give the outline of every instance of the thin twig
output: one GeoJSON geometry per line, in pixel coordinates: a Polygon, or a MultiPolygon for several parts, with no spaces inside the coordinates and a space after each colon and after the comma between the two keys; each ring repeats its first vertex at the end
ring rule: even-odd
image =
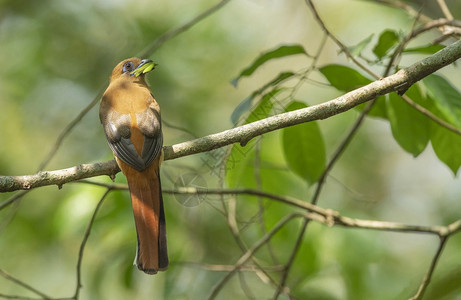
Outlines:
{"type": "Polygon", "coordinates": [[[310,219],[306,218],[305,218],[302,225],[301,226],[300,232],[299,232],[295,243],[286,264],[278,287],[274,294],[273,298],[271,299],[276,300],[279,296],[283,289],[284,290],[289,288],[286,286],[286,282],[295,258],[300,248],[305,232],[310,221],[310,219]]]}
{"type": "Polygon", "coordinates": [[[401,56],[401,54],[409,42],[416,37],[432,29],[437,28],[448,25],[460,27],[461,25],[461,21],[455,20],[437,19],[439,20],[433,20],[427,23],[426,23],[412,31],[402,40],[396,48],[391,57],[386,69],[385,74],[389,74],[391,69],[395,65],[395,61],[401,56]]]}
{"type": "Polygon", "coordinates": [[[164,190],[163,192],[171,194],[198,194],[221,195],[246,195],[266,198],[286,204],[294,207],[303,209],[317,216],[313,220],[320,222],[325,225],[330,226],[334,225],[347,227],[388,231],[403,232],[409,232],[429,234],[433,234],[441,237],[453,234],[461,230],[461,220],[454,222],[447,226],[432,226],[414,225],[395,222],[391,222],[371,220],[356,219],[340,215],[338,212],[330,209],[325,209],[311,203],[287,196],[283,196],[272,194],[257,190],[249,189],[208,189],[183,188],[176,190],[164,190]]]}
{"type": "Polygon", "coordinates": [[[434,271],[438,261],[441,255],[445,245],[451,235],[456,233],[461,230],[461,219],[447,226],[446,230],[444,230],[442,235],[440,236],[440,240],[438,249],[433,258],[428,270],[421,283],[415,295],[408,300],[417,300],[422,299],[427,288],[431,280],[434,271]]]}
{"type": "MultiPolygon", "coordinates": [[[[100,90],[93,100],[64,128],[57,138],[51,150],[43,160],[39,166],[38,171],[42,171],[48,164],[54,156],[60,147],[62,143],[67,136],[71,131],[83,118],[99,101],[103,93],[104,89],[100,89],[100,90]]],[[[105,87],[107,85],[107,81],[104,84],[105,87]]]]}
{"type": "Polygon", "coordinates": [[[189,135],[194,138],[197,138],[198,136],[188,129],[187,128],[175,125],[168,122],[163,118],[162,119],[162,126],[163,126],[180,131],[185,133],[189,135]]]}
{"type": "Polygon", "coordinates": [[[22,190],[6,200],[0,204],[0,210],[4,209],[6,207],[22,198],[25,195],[29,192],[31,191],[29,190],[22,190]]]}
{"type": "Polygon", "coordinates": [[[445,2],[445,0],[437,0],[438,3],[441,10],[445,16],[448,20],[453,20],[454,18],[445,2]]]}
{"type": "Polygon", "coordinates": [[[423,280],[416,293],[413,297],[409,298],[409,300],[417,300],[422,299],[426,289],[429,284],[432,277],[433,272],[442,253],[445,245],[448,239],[448,237],[442,237],[440,240],[439,246],[436,253],[433,258],[426,274],[423,279],[423,280]]]}
{"type": "Polygon", "coordinates": [[[75,291],[73,298],[75,300],[79,299],[80,291],[82,287],[81,270],[81,268],[85,246],[88,240],[94,222],[97,214],[104,201],[106,197],[111,191],[111,189],[107,189],[107,190],[101,198],[97,205],[91,218],[89,222],[86,230],[81,244],[80,247],[78,255],[78,260],[76,268],[76,272],[77,281],[75,291]]]}
{"type": "MultiPolygon", "coordinates": [[[[374,0],[375,2],[386,5],[388,6],[405,10],[411,17],[419,16],[420,21],[423,23],[428,23],[434,20],[428,16],[421,13],[413,8],[412,6],[400,1],[390,0],[374,0]]],[[[458,39],[461,34],[461,30],[459,26],[453,27],[455,26],[448,26],[446,25],[438,27],[439,31],[445,36],[451,36],[458,39]]],[[[439,42],[443,40],[437,41],[437,40],[433,42],[435,43],[439,42]]]]}
{"type": "Polygon", "coordinates": [[[309,215],[297,213],[293,213],[285,217],[276,224],[270,232],[269,232],[251,247],[237,262],[234,266],[232,270],[222,279],[218,283],[213,289],[208,299],[211,300],[215,298],[223,287],[231,278],[239,268],[249,260],[259,248],[260,248],[278,232],[286,223],[295,218],[300,217],[306,217],[309,215]]]}
{"type": "MultiPolygon", "coordinates": [[[[225,205],[224,197],[223,199],[224,194],[220,193],[221,197],[221,202],[223,205],[223,209],[227,217],[227,224],[231,231],[233,237],[240,249],[244,252],[248,251],[248,248],[240,236],[240,232],[237,224],[236,215],[236,205],[237,203],[234,197],[229,200],[228,209],[225,205]]],[[[252,256],[251,259],[256,267],[258,268],[258,275],[261,276],[264,282],[269,282],[276,286],[277,286],[277,282],[269,275],[267,271],[262,268],[260,263],[256,257],[252,256]]],[[[264,196],[259,194],[255,196],[259,198],[264,196]]]]}
{"type": "Polygon", "coordinates": [[[43,298],[34,298],[26,297],[15,295],[11,295],[0,293],[0,298],[6,299],[10,299],[27,300],[43,300],[43,298]]]}
{"type": "Polygon", "coordinates": [[[45,299],[51,299],[51,297],[50,297],[44,293],[34,288],[28,284],[20,280],[9,274],[5,271],[1,269],[0,270],[0,275],[4,277],[6,279],[16,284],[21,286],[31,292],[32,292],[37,295],[40,296],[45,299]]]}
{"type": "Polygon", "coordinates": [[[251,290],[248,286],[247,282],[246,282],[244,273],[240,272],[238,272],[238,275],[240,286],[245,295],[248,299],[256,299],[251,291],[251,290]]]}
{"type": "MultiPolygon", "coordinates": [[[[183,265],[189,267],[194,267],[209,271],[218,272],[228,272],[233,270],[234,265],[225,265],[207,264],[196,262],[180,261],[176,261],[174,265],[183,265]]],[[[256,273],[260,271],[260,267],[252,265],[245,265],[240,268],[240,271],[245,272],[252,272],[256,273]]],[[[283,266],[278,265],[274,266],[266,266],[262,267],[267,271],[272,272],[278,272],[282,270],[283,266]]]]}
{"type": "Polygon", "coordinates": [[[396,8],[401,9],[406,11],[410,17],[417,18],[415,17],[420,16],[419,19],[423,22],[428,22],[432,20],[431,18],[426,15],[422,14],[418,10],[414,9],[411,5],[405,3],[405,2],[393,0],[374,0],[374,2],[381,4],[387,5],[387,6],[396,8]]]}
{"type": "Polygon", "coordinates": [[[413,100],[406,95],[401,95],[402,99],[411,106],[418,111],[426,116],[430,119],[443,127],[459,135],[461,135],[461,130],[457,128],[449,123],[441,119],[434,114],[432,112],[413,101],[413,100]]]}
{"type": "Polygon", "coordinates": [[[368,73],[372,76],[377,77],[376,73],[375,73],[370,69],[364,65],[353,56],[345,45],[331,33],[326,26],[317,11],[312,1],[310,0],[305,0],[306,4],[311,8],[312,13],[324,32],[337,44],[346,55],[348,58],[352,60],[355,64],[368,73]]]}
{"type": "Polygon", "coordinates": [[[139,57],[149,57],[153,53],[167,41],[186,31],[190,28],[209,16],[227,4],[231,0],[222,0],[215,5],[206,10],[195,17],[191,20],[182,25],[167,32],[158,38],[153,42],[143,51],[139,55],[139,57]]]}

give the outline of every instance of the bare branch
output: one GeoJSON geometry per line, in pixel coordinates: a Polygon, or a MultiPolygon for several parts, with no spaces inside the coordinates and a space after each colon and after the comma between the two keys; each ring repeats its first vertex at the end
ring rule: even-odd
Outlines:
{"type": "Polygon", "coordinates": [[[5,271],[1,269],[0,270],[0,275],[4,277],[6,279],[17,284],[30,291],[39,296],[40,296],[45,299],[51,299],[50,297],[45,294],[34,288],[28,284],[16,278],[9,274],[5,271]]]}
{"type": "Polygon", "coordinates": [[[239,195],[248,195],[258,197],[262,197],[277,201],[294,207],[303,209],[311,213],[311,216],[315,215],[315,218],[309,218],[328,226],[340,226],[352,228],[370,229],[383,231],[406,232],[433,234],[442,237],[449,236],[456,233],[461,230],[461,220],[456,221],[447,226],[434,226],[414,225],[395,222],[357,219],[339,215],[339,212],[329,209],[325,209],[317,205],[291,197],[272,194],[252,189],[199,189],[192,187],[188,188],[182,188],[175,190],[164,190],[163,192],[171,194],[192,194],[239,195]]]}
{"type": "Polygon", "coordinates": [[[380,77],[360,62],[353,56],[345,45],[330,32],[324,23],[317,11],[312,1],[310,0],[305,0],[306,4],[310,7],[317,21],[322,28],[325,33],[337,44],[346,55],[351,60],[362,69],[368,73],[373,77],[378,79],[380,77]]]}
{"type": "Polygon", "coordinates": [[[459,27],[461,27],[461,21],[455,20],[437,19],[439,20],[434,20],[427,23],[410,32],[400,43],[395,50],[391,57],[385,72],[385,74],[389,74],[390,70],[395,63],[394,62],[398,59],[408,43],[413,39],[421,34],[430,30],[434,28],[439,28],[448,25],[459,27]]]}
{"type": "MultiPolygon", "coordinates": [[[[227,265],[207,264],[195,262],[181,261],[177,261],[176,260],[175,265],[183,265],[185,266],[198,268],[209,271],[216,272],[229,272],[233,270],[234,269],[234,265],[227,265]]],[[[249,272],[255,272],[255,273],[259,272],[261,267],[256,266],[252,265],[245,265],[240,268],[240,271],[249,272]]],[[[283,266],[278,265],[276,266],[265,266],[264,269],[271,272],[278,272],[282,270],[283,266]]]]}
{"type": "Polygon", "coordinates": [[[213,289],[211,294],[208,299],[211,300],[216,298],[222,288],[241,267],[252,257],[255,252],[269,241],[286,223],[295,218],[300,217],[305,217],[310,214],[304,214],[294,213],[285,217],[276,224],[270,232],[269,232],[262,238],[251,247],[237,262],[233,267],[233,268],[213,289]]]}
{"type": "Polygon", "coordinates": [[[428,22],[432,20],[431,18],[426,15],[422,14],[421,13],[421,12],[415,9],[410,5],[402,1],[390,0],[374,0],[374,2],[396,8],[405,10],[409,16],[414,17],[419,17],[419,19],[423,22],[428,22]]]}
{"type": "Polygon", "coordinates": [[[416,293],[413,297],[409,298],[409,300],[415,300],[422,299],[426,289],[429,284],[432,277],[433,272],[442,253],[447,240],[448,240],[447,237],[443,237],[440,241],[437,251],[432,260],[428,270],[426,274],[423,279],[423,280],[416,293]]]}
{"type": "Polygon", "coordinates": [[[427,272],[423,279],[423,280],[417,291],[415,295],[408,300],[416,300],[421,299],[424,295],[425,291],[431,280],[434,271],[438,261],[443,251],[443,249],[447,241],[449,236],[456,233],[461,230],[461,219],[452,223],[445,228],[443,228],[438,249],[434,256],[427,272]]]}
{"type": "MultiPolygon", "coordinates": [[[[9,198],[2,203],[0,205],[0,210],[1,210],[13,203],[19,200],[30,191],[28,190],[22,190],[22,191],[17,193],[13,196],[9,198]]],[[[1,178],[0,180],[1,182],[1,178]]]]}
{"type": "Polygon", "coordinates": [[[461,135],[461,130],[457,128],[449,123],[441,119],[427,109],[414,102],[411,98],[406,95],[401,95],[402,99],[411,106],[415,109],[429,118],[440,125],[457,134],[461,135]]]}
{"type": "Polygon", "coordinates": [[[15,295],[9,295],[1,293],[0,294],[0,298],[6,299],[10,299],[27,300],[41,300],[45,298],[34,298],[26,297],[15,295]]]}
{"type": "Polygon", "coordinates": [[[120,171],[114,160],[100,163],[78,165],[70,168],[52,171],[41,171],[33,175],[17,176],[0,176],[0,192],[8,192],[16,190],[28,190],[43,186],[56,185],[60,188],[63,184],[85,178],[103,175],[113,176],[120,171]]]}
{"type": "Polygon", "coordinates": [[[79,299],[80,291],[80,290],[82,286],[81,271],[81,267],[83,259],[83,255],[86,243],[88,240],[94,222],[97,214],[105,199],[108,194],[110,193],[111,189],[107,189],[107,190],[101,198],[96,207],[85,232],[84,237],[80,246],[78,257],[78,260],[76,268],[77,269],[77,273],[76,278],[77,276],[77,281],[74,296],[71,298],[76,300],[79,299]]]}
{"type": "Polygon", "coordinates": [[[165,147],[165,159],[171,159],[212,150],[227,145],[238,142],[244,145],[250,140],[255,137],[275,130],[315,120],[325,119],[348,110],[355,106],[385,94],[395,91],[405,90],[418,81],[439,69],[455,61],[461,57],[461,41],[457,41],[429,57],[407,68],[403,69],[392,75],[345,94],[335,99],[313,106],[298,110],[277,115],[245,125],[197,139],[174,145],[165,147]]]}
{"type": "Polygon", "coordinates": [[[137,56],[142,57],[147,57],[151,55],[160,47],[167,41],[186,31],[190,28],[209,16],[227,4],[231,0],[221,0],[220,2],[201,13],[195,17],[191,20],[182,25],[167,32],[158,38],[148,46],[146,50],[143,51],[137,56]]]}
{"type": "MultiPolygon", "coordinates": [[[[62,131],[57,138],[54,145],[50,151],[41,163],[37,171],[40,171],[44,169],[55,155],[64,140],[71,131],[83,118],[99,101],[105,88],[102,88],[91,102],[81,111],[79,113],[62,131]]],[[[104,86],[108,85],[105,81],[104,86]]]]}
{"type": "Polygon", "coordinates": [[[454,18],[445,2],[445,0],[437,0],[438,3],[440,8],[445,16],[448,20],[453,20],[454,18]]]}

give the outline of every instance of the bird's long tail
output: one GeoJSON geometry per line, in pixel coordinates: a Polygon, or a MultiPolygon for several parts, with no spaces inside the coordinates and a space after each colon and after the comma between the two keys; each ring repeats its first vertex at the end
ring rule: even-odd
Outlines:
{"type": "Polygon", "coordinates": [[[155,274],[159,271],[166,270],[169,263],[167,251],[166,232],[166,227],[158,164],[154,162],[150,167],[140,173],[130,167],[130,172],[124,172],[127,178],[130,191],[135,222],[137,234],[137,253],[135,261],[138,268],[148,274],[155,274]]]}

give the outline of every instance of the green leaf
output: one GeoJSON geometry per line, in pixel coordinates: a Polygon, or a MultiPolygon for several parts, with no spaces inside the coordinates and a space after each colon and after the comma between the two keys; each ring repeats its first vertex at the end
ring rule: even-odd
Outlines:
{"type": "Polygon", "coordinates": [[[372,34],[354,46],[348,47],[349,52],[354,56],[357,56],[361,54],[361,53],[365,48],[371,41],[374,35],[375,34],[372,34]]]}
{"type": "Polygon", "coordinates": [[[242,101],[241,101],[234,110],[231,115],[231,120],[234,126],[237,125],[238,122],[241,116],[251,108],[253,99],[253,95],[251,95],[242,101]]]}
{"type": "MultiPolygon", "coordinates": [[[[430,133],[430,120],[407,103],[399,96],[395,93],[390,93],[387,108],[387,114],[391,127],[392,133],[395,139],[404,150],[416,157],[425,149],[429,141],[430,133]]],[[[413,85],[406,93],[413,101],[421,105],[422,105],[425,100],[420,91],[417,85],[413,85]]]]}
{"type": "Polygon", "coordinates": [[[309,56],[301,45],[284,45],[274,49],[261,54],[250,66],[245,69],[234,79],[230,82],[236,87],[240,78],[246,76],[250,76],[257,69],[266,62],[273,59],[294,55],[299,54],[303,54],[309,56]]]}
{"type": "MultiPolygon", "coordinates": [[[[432,74],[422,80],[427,92],[427,104],[423,106],[432,112],[439,118],[449,123],[458,128],[461,128],[461,95],[459,91],[450,84],[447,80],[440,76],[432,74]]],[[[449,167],[455,175],[461,165],[461,136],[432,121],[431,123],[430,140],[435,153],[439,159],[449,167]]]]}
{"type": "Polygon", "coordinates": [[[392,48],[398,43],[399,39],[399,38],[396,32],[392,30],[384,30],[386,31],[382,32],[379,38],[378,42],[373,49],[373,53],[376,55],[378,59],[382,59],[388,52],[388,51],[392,48]]]}
{"type": "Polygon", "coordinates": [[[244,113],[248,111],[252,107],[252,103],[255,97],[256,97],[266,90],[267,88],[278,85],[281,82],[295,75],[293,72],[282,72],[276,77],[267,83],[262,87],[255,91],[248,97],[243,100],[234,110],[231,115],[231,120],[235,127],[244,113]]]}
{"type": "Polygon", "coordinates": [[[243,116],[247,113],[245,117],[245,124],[259,120],[268,117],[272,109],[273,103],[269,100],[284,89],[274,89],[261,97],[260,101],[253,105],[253,101],[254,93],[249,97],[242,101],[236,108],[231,115],[231,120],[235,126],[243,116]]]}
{"type": "MultiPolygon", "coordinates": [[[[291,170],[309,184],[315,183],[320,177],[326,166],[326,152],[323,137],[320,131],[318,124],[314,121],[290,127],[284,128],[282,132],[282,140],[285,158],[291,170]]],[[[291,111],[304,108],[307,106],[300,102],[294,101],[287,107],[286,111],[291,111]]]]}
{"type": "Polygon", "coordinates": [[[442,115],[445,120],[459,128],[461,128],[461,96],[460,92],[447,81],[447,80],[440,76],[432,74],[423,79],[423,83],[427,90],[428,95],[433,99],[435,106],[442,115]]]}
{"type": "Polygon", "coordinates": [[[431,133],[431,140],[432,146],[438,158],[448,166],[452,171],[455,176],[458,170],[461,165],[461,136],[445,128],[434,122],[432,122],[431,133]]]}
{"type": "Polygon", "coordinates": [[[268,117],[270,114],[272,110],[273,106],[272,98],[282,90],[278,89],[273,91],[269,92],[262,97],[260,102],[259,103],[251,112],[247,118],[245,124],[257,121],[268,117]]]}
{"type": "Polygon", "coordinates": [[[422,46],[420,47],[408,48],[403,51],[403,53],[414,53],[429,54],[433,54],[445,48],[445,46],[438,44],[432,45],[434,44],[429,44],[431,45],[422,46]]]}
{"type": "Polygon", "coordinates": [[[258,94],[265,90],[269,87],[275,86],[279,84],[281,82],[285,80],[290,78],[296,74],[292,72],[282,72],[276,77],[267,83],[261,88],[257,90],[257,92],[258,94]]]}
{"type": "MultiPolygon", "coordinates": [[[[326,78],[332,86],[341,91],[348,92],[368,84],[372,82],[372,81],[357,71],[353,69],[343,65],[331,64],[332,65],[327,65],[319,69],[319,70],[326,78]]],[[[387,118],[386,109],[386,104],[383,96],[377,98],[377,100],[373,108],[369,113],[370,116],[380,117],[383,118],[387,118]]],[[[367,104],[366,102],[362,104],[358,105],[355,109],[362,111],[367,104]]]]}
{"type": "Polygon", "coordinates": [[[320,68],[319,70],[326,78],[332,86],[341,91],[349,92],[360,87],[368,84],[372,82],[372,81],[361,74],[357,71],[353,69],[343,65],[331,64],[320,68]]]}

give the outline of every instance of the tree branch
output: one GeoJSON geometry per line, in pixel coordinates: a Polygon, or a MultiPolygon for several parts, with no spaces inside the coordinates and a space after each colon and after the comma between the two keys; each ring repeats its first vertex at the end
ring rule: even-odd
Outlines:
{"type": "MultiPolygon", "coordinates": [[[[44,299],[51,299],[51,298],[42,292],[34,288],[28,284],[16,278],[9,274],[5,271],[1,269],[0,270],[0,275],[4,277],[6,279],[13,282],[22,287],[40,296],[44,299]]],[[[7,295],[2,295],[1,297],[9,298],[8,297],[7,295]]],[[[15,296],[9,296],[13,299],[14,299],[15,296]]]]}
{"type": "Polygon", "coordinates": [[[139,54],[139,57],[148,57],[164,44],[167,41],[173,38],[187,30],[204,19],[211,15],[218,10],[231,1],[229,0],[222,0],[216,4],[208,9],[204,11],[189,21],[180,26],[169,31],[164,34],[151,43],[146,49],[139,54]]]}
{"type": "Polygon", "coordinates": [[[461,41],[457,41],[436,53],[413,65],[407,68],[403,69],[392,75],[345,94],[337,98],[317,105],[294,111],[280,114],[248,124],[204,137],[171,146],[164,147],[165,153],[165,159],[173,159],[202,152],[208,151],[231,144],[238,142],[243,145],[253,138],[260,135],[286,127],[295,125],[310,121],[324,119],[346,111],[360,104],[373,99],[379,96],[395,91],[406,91],[411,85],[443,67],[455,61],[461,57],[461,41]]]}
{"type": "Polygon", "coordinates": [[[77,279],[75,291],[74,296],[71,298],[76,300],[79,299],[80,291],[82,287],[82,275],[81,267],[83,259],[84,250],[87,242],[89,238],[93,224],[96,218],[96,216],[104,201],[106,197],[111,191],[109,187],[99,201],[95,209],[87,227],[82,241],[79,249],[78,260],[76,268],[76,275],[77,279]]]}
{"type": "MultiPolygon", "coordinates": [[[[332,100],[313,106],[298,110],[280,114],[245,125],[189,141],[170,146],[164,146],[165,160],[169,160],[212,150],[235,143],[244,145],[254,137],[283,128],[315,120],[325,119],[348,110],[360,104],[385,94],[396,91],[404,91],[416,82],[430,74],[454,62],[461,57],[461,39],[436,53],[392,75],[352,91],[332,100]]],[[[25,190],[48,185],[55,185],[59,187],[68,182],[91,177],[103,175],[114,176],[119,170],[114,160],[95,164],[85,164],[62,170],[39,172],[33,175],[19,176],[0,176],[0,192],[9,192],[17,190],[25,190]]]]}
{"type": "Polygon", "coordinates": [[[270,232],[269,232],[257,242],[249,249],[245,253],[236,263],[233,268],[225,277],[221,279],[213,289],[208,299],[209,300],[215,299],[221,290],[224,286],[239,269],[253,256],[255,252],[269,241],[286,223],[295,218],[300,217],[309,217],[310,215],[309,213],[303,214],[298,213],[294,213],[287,216],[282,219],[274,226],[270,232]]]}
{"type": "MultiPolygon", "coordinates": [[[[39,187],[51,185],[57,185],[59,189],[63,184],[81,179],[103,175],[107,175],[112,177],[120,171],[114,160],[91,164],[82,164],[70,168],[52,171],[41,171],[33,175],[15,176],[0,176],[0,192],[9,192],[17,190],[28,190],[39,187]]],[[[3,208],[1,204],[0,208],[3,208]]]]}
{"type": "Polygon", "coordinates": [[[439,4],[440,8],[445,16],[448,20],[452,20],[454,19],[453,16],[450,11],[444,0],[437,0],[438,4],[439,4]]]}
{"type": "Polygon", "coordinates": [[[440,241],[439,246],[433,258],[429,268],[423,280],[416,293],[413,297],[409,298],[409,300],[415,300],[422,299],[426,289],[429,284],[432,277],[433,272],[441,255],[445,245],[448,239],[448,237],[442,237],[440,241]]]}
{"type": "MultiPolygon", "coordinates": [[[[421,225],[416,225],[394,222],[358,219],[340,215],[338,211],[323,208],[315,204],[291,197],[268,193],[258,190],[245,188],[243,189],[203,189],[192,187],[182,187],[174,190],[164,189],[163,192],[167,194],[180,195],[245,195],[257,197],[261,197],[269,199],[301,209],[311,213],[309,218],[328,226],[340,226],[352,228],[370,229],[375,230],[401,232],[409,232],[431,234],[439,236],[440,238],[447,237],[461,231],[461,219],[454,222],[446,226],[438,225],[429,226],[421,225]]],[[[128,189],[127,184],[105,184],[89,181],[83,181],[83,183],[94,184],[111,190],[120,189],[128,189]]]]}

